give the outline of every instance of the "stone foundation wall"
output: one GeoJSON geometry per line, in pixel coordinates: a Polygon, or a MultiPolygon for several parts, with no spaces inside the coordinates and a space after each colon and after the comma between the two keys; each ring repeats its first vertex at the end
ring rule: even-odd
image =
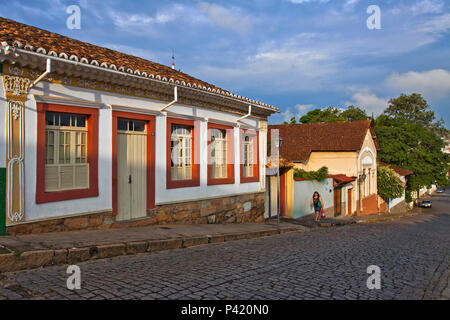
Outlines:
{"type": "Polygon", "coordinates": [[[260,222],[264,222],[264,193],[256,193],[208,200],[196,201],[158,206],[148,214],[153,224],[194,224],[233,223],[260,222]]]}
{"type": "Polygon", "coordinates": [[[154,209],[147,212],[147,217],[131,221],[125,221],[117,222],[111,211],[86,215],[70,217],[65,217],[42,221],[32,222],[11,226],[7,226],[6,235],[32,234],[68,231],[93,230],[101,230],[115,228],[133,227],[153,225],[176,224],[209,224],[259,222],[264,222],[264,193],[246,194],[206,200],[183,202],[182,203],[159,205],[154,209]]]}

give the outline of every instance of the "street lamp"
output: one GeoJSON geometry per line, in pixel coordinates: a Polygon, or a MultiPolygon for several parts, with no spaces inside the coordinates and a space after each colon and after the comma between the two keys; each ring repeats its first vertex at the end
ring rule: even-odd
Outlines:
{"type": "Polygon", "coordinates": [[[363,212],[362,192],[362,185],[365,181],[367,177],[364,171],[362,175],[361,173],[358,178],[359,186],[359,191],[360,197],[359,195],[360,207],[360,212],[363,212]]]}
{"type": "Polygon", "coordinates": [[[280,224],[281,206],[281,201],[280,197],[281,193],[280,176],[280,149],[282,145],[283,141],[283,140],[280,135],[279,138],[277,145],[278,155],[278,161],[277,180],[277,186],[278,186],[277,190],[278,210],[277,219],[277,223],[278,229],[280,224]]]}

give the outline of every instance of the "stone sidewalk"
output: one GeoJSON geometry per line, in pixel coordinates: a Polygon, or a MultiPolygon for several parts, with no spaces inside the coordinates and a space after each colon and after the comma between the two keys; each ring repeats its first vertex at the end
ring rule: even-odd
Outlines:
{"type": "Polygon", "coordinates": [[[8,272],[62,264],[71,264],[83,261],[106,258],[122,255],[161,251],[231,241],[271,236],[288,232],[303,232],[323,227],[330,227],[361,223],[371,223],[391,221],[424,213],[422,208],[415,208],[409,212],[388,215],[384,214],[364,216],[354,216],[322,219],[320,223],[316,223],[312,215],[296,219],[282,218],[278,229],[276,218],[263,223],[228,224],[186,225],[175,225],[136,227],[102,230],[65,232],[30,235],[0,237],[0,272],[8,272]]]}
{"type": "MultiPolygon", "coordinates": [[[[296,225],[300,225],[312,229],[323,227],[331,227],[348,225],[362,223],[369,223],[386,222],[393,221],[399,219],[416,216],[427,212],[427,209],[420,208],[415,206],[413,209],[406,211],[387,214],[383,213],[369,215],[355,216],[356,215],[348,216],[343,216],[332,218],[322,218],[318,223],[314,221],[314,215],[312,214],[298,218],[294,219],[286,218],[282,218],[282,222],[290,223],[296,225]]],[[[422,198],[425,199],[431,200],[433,197],[427,196],[422,198]]]]}
{"type": "Polygon", "coordinates": [[[0,272],[6,272],[37,268],[50,265],[69,264],[95,259],[107,258],[115,256],[190,247],[200,245],[270,236],[288,232],[301,232],[308,231],[307,227],[286,222],[281,222],[279,228],[274,220],[263,223],[193,225],[177,225],[155,226],[89,231],[79,231],[30,235],[0,237],[0,272]]]}

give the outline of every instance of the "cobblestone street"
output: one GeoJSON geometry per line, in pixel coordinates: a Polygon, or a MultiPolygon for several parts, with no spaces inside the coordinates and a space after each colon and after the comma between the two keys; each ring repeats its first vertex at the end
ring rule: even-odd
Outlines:
{"type": "Polygon", "coordinates": [[[433,200],[434,210],[418,216],[386,223],[356,225],[318,230],[304,233],[292,233],[266,238],[225,243],[162,252],[119,257],[90,262],[80,263],[82,281],[80,290],[71,291],[66,288],[66,266],[51,267],[39,270],[25,271],[0,275],[0,299],[312,299],[450,299],[449,282],[450,214],[444,212],[448,207],[448,196],[442,201],[433,200]],[[369,290],[365,284],[369,275],[366,271],[371,264],[381,267],[381,290],[369,290]]]}

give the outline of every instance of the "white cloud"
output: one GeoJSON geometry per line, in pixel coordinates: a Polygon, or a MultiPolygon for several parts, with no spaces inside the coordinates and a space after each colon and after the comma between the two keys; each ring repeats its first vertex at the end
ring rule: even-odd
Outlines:
{"type": "Polygon", "coordinates": [[[444,8],[444,4],[442,0],[422,0],[417,2],[409,7],[411,12],[416,15],[421,14],[436,13],[440,13],[442,12],[444,8]]]}
{"type": "Polygon", "coordinates": [[[365,88],[361,88],[356,90],[353,94],[350,101],[345,102],[346,105],[352,105],[363,108],[369,115],[373,113],[376,115],[380,114],[387,108],[389,99],[387,98],[379,98],[376,94],[372,93],[369,89],[365,88]]]}
{"type": "Polygon", "coordinates": [[[442,69],[436,69],[423,72],[417,72],[411,71],[403,74],[395,73],[387,78],[386,82],[389,87],[407,93],[417,92],[425,95],[430,98],[439,99],[448,96],[450,93],[450,72],[442,69]]]}
{"type": "Polygon", "coordinates": [[[108,15],[112,18],[114,25],[129,32],[149,32],[153,29],[147,27],[159,25],[164,25],[173,22],[180,22],[192,24],[203,23],[208,22],[209,20],[204,13],[194,6],[187,6],[180,4],[173,4],[166,7],[163,7],[152,15],[141,13],[129,13],[121,11],[117,9],[108,8],[108,15]]]}
{"type": "Polygon", "coordinates": [[[272,40],[261,45],[254,54],[241,59],[238,57],[233,64],[226,67],[207,65],[197,69],[200,76],[206,79],[211,78],[232,90],[257,89],[264,88],[281,92],[296,92],[304,90],[317,90],[322,89],[332,76],[338,73],[334,55],[326,48],[311,48],[307,43],[314,42],[318,37],[314,34],[303,33],[289,38],[272,40]]]}
{"type": "Polygon", "coordinates": [[[292,112],[291,108],[287,108],[283,113],[282,111],[278,117],[282,119],[282,122],[290,122],[290,119],[295,116],[294,115],[292,112]]]}
{"type": "Polygon", "coordinates": [[[273,116],[278,119],[281,119],[281,122],[290,122],[293,116],[297,120],[295,121],[299,122],[299,119],[309,111],[314,108],[314,105],[310,104],[306,105],[298,104],[292,108],[288,108],[284,111],[277,115],[273,116]]]}
{"type": "MultiPolygon", "coordinates": [[[[360,0],[344,0],[342,6],[343,11],[353,11],[353,10],[360,0]]],[[[295,4],[315,3],[327,3],[331,1],[329,0],[286,0],[289,2],[295,4]]]]}
{"type": "Polygon", "coordinates": [[[116,11],[110,10],[110,15],[112,18],[115,25],[120,28],[135,28],[149,26],[153,24],[164,24],[175,20],[176,15],[168,13],[157,13],[156,15],[152,16],[147,15],[143,14],[128,14],[116,11]]]}
{"type": "Polygon", "coordinates": [[[404,14],[417,16],[427,14],[438,14],[444,12],[445,5],[442,0],[420,0],[413,3],[404,4],[388,9],[387,12],[395,15],[399,15],[404,14]]]}
{"type": "Polygon", "coordinates": [[[287,0],[290,2],[294,4],[298,4],[314,2],[326,3],[330,1],[328,0],[287,0]]]}
{"type": "Polygon", "coordinates": [[[445,14],[436,17],[418,26],[418,31],[425,33],[437,33],[439,34],[447,32],[450,28],[450,14],[445,14]]]}
{"type": "Polygon", "coordinates": [[[359,0],[346,0],[343,5],[343,9],[346,11],[352,11],[359,2],[359,0]]]}
{"type": "Polygon", "coordinates": [[[295,107],[295,108],[298,112],[298,116],[301,116],[309,110],[313,108],[315,106],[310,104],[309,105],[305,105],[297,104],[295,107]]]}
{"type": "Polygon", "coordinates": [[[205,12],[209,19],[215,24],[224,29],[229,30],[236,32],[248,32],[251,28],[253,19],[251,15],[243,13],[241,9],[236,7],[226,8],[216,4],[212,4],[204,2],[200,2],[198,6],[201,10],[205,12]]]}

